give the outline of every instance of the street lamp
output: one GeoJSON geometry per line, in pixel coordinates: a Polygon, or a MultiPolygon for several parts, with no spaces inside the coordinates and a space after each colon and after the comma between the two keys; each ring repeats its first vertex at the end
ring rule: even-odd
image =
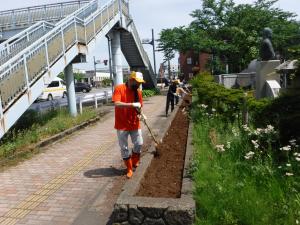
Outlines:
{"type": "Polygon", "coordinates": [[[148,44],[152,45],[153,49],[153,55],[154,67],[154,71],[155,77],[156,79],[156,64],[155,49],[155,44],[154,33],[154,29],[152,29],[152,40],[146,39],[142,40],[142,44],[148,44]]]}

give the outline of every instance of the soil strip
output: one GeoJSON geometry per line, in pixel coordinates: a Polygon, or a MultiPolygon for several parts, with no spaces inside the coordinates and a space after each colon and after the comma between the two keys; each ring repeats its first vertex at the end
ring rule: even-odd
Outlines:
{"type": "Polygon", "coordinates": [[[158,156],[154,157],[140,185],[140,188],[136,195],[138,196],[151,197],[178,198],[180,198],[181,193],[182,179],[184,164],[189,123],[188,114],[188,108],[190,104],[190,99],[185,99],[182,103],[172,123],[161,144],[157,146],[158,156]]]}

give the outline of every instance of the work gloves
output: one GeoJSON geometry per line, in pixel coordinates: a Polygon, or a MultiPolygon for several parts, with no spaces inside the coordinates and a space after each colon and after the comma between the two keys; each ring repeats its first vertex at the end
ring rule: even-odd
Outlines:
{"type": "Polygon", "coordinates": [[[132,102],[132,106],[135,108],[136,108],[140,109],[141,107],[141,106],[140,102],[134,102],[133,104],[132,102]]]}
{"type": "Polygon", "coordinates": [[[147,120],[147,117],[142,113],[141,112],[140,108],[141,110],[141,104],[139,102],[135,102],[131,104],[133,105],[132,106],[138,110],[138,114],[140,114],[138,116],[140,120],[147,120]]]}

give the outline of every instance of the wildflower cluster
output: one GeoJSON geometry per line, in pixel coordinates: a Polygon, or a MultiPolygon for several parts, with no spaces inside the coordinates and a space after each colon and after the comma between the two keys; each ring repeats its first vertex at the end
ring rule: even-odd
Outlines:
{"type": "Polygon", "coordinates": [[[231,145],[231,142],[227,141],[226,144],[227,145],[221,144],[215,146],[216,151],[220,153],[225,152],[225,151],[230,149],[231,145]]]}
{"type": "Polygon", "coordinates": [[[295,152],[293,155],[294,155],[296,161],[300,162],[300,153],[295,152]]]}
{"type": "Polygon", "coordinates": [[[209,108],[208,105],[202,104],[198,104],[197,106],[200,110],[200,111],[202,114],[203,115],[207,117],[213,117],[215,114],[216,113],[216,109],[214,108],[209,108]]]}
{"type": "Polygon", "coordinates": [[[247,160],[252,159],[255,153],[252,151],[250,151],[243,157],[247,160]]]}
{"type": "Polygon", "coordinates": [[[209,106],[208,105],[202,104],[198,104],[198,106],[197,104],[198,108],[205,109],[209,106]]]}
{"type": "Polygon", "coordinates": [[[243,141],[248,142],[249,142],[252,147],[253,151],[248,152],[244,157],[245,159],[249,160],[253,158],[256,153],[258,155],[256,156],[264,155],[268,155],[268,153],[272,150],[273,146],[273,141],[274,143],[277,138],[277,133],[272,125],[267,125],[267,127],[265,128],[260,128],[254,129],[246,125],[243,125],[241,130],[243,141]]]}
{"type": "Polygon", "coordinates": [[[249,161],[255,157],[261,157],[273,155],[277,155],[280,151],[283,156],[279,160],[284,163],[280,166],[277,167],[282,170],[282,171],[285,176],[293,176],[296,168],[300,166],[300,153],[297,152],[298,146],[295,139],[290,140],[288,145],[282,146],[279,147],[277,133],[273,126],[268,124],[266,128],[261,128],[253,129],[247,125],[243,125],[242,128],[243,137],[244,141],[249,141],[252,147],[252,151],[245,153],[244,158],[249,161]],[[281,150],[276,153],[276,149],[281,150]]]}
{"type": "Polygon", "coordinates": [[[224,145],[216,145],[215,147],[218,153],[219,152],[225,152],[225,150],[224,145]]]}
{"type": "Polygon", "coordinates": [[[232,130],[232,134],[235,136],[233,137],[238,137],[239,135],[239,131],[233,127],[232,130]]]}
{"type": "Polygon", "coordinates": [[[266,128],[262,128],[252,129],[246,125],[243,125],[242,127],[244,131],[244,132],[248,133],[249,136],[255,135],[256,136],[265,135],[269,135],[276,134],[277,133],[272,125],[267,125],[267,127],[266,128]]]}

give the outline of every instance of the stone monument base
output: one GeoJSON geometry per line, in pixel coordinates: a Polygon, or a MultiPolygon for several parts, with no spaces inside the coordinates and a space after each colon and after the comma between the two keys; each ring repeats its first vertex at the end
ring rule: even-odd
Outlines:
{"type": "Polygon", "coordinates": [[[256,66],[256,84],[255,95],[256,99],[267,97],[266,92],[266,81],[269,80],[276,80],[279,84],[280,82],[280,74],[277,74],[275,70],[276,67],[280,65],[280,60],[270,60],[268,61],[257,61],[256,66]]]}

